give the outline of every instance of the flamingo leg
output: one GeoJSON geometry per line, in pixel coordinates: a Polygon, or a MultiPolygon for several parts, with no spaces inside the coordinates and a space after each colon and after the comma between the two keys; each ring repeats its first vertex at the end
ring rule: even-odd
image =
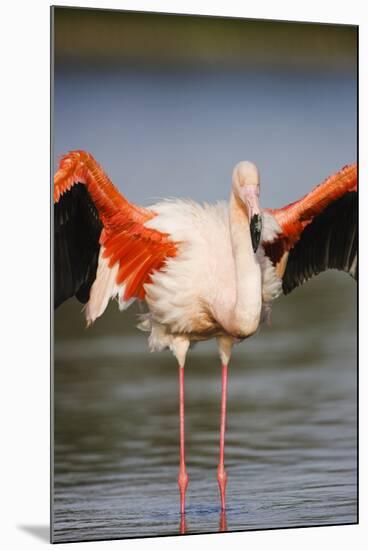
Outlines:
{"type": "Polygon", "coordinates": [[[227,363],[222,365],[222,384],[221,407],[220,432],[220,446],[219,461],[217,473],[217,477],[219,486],[221,501],[221,509],[225,511],[226,497],[226,492],[227,476],[224,465],[225,432],[226,424],[226,415],[227,393],[227,381],[228,367],[227,363]]]}
{"type": "Polygon", "coordinates": [[[185,460],[185,437],[184,414],[184,366],[179,366],[179,412],[180,434],[180,461],[178,481],[179,488],[180,494],[180,511],[182,515],[185,513],[185,497],[186,491],[188,484],[189,479],[187,474],[185,460]]]}
{"type": "Polygon", "coordinates": [[[226,532],[227,530],[227,525],[226,512],[227,511],[222,509],[220,513],[219,530],[219,532],[226,532]]]}

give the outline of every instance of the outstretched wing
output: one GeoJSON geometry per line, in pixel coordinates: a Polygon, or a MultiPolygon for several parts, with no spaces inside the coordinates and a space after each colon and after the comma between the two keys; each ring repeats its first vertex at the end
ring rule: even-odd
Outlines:
{"type": "Polygon", "coordinates": [[[263,243],[265,252],[275,266],[278,274],[282,279],[283,291],[285,295],[314,276],[328,269],[336,269],[344,271],[357,279],[357,219],[358,215],[357,192],[357,165],[353,164],[344,167],[338,172],[332,175],[301,199],[280,209],[269,210],[278,223],[281,229],[281,233],[271,241],[263,243]]]}
{"type": "Polygon", "coordinates": [[[54,180],[54,227],[55,307],[74,295],[83,303],[88,302],[86,313],[88,321],[92,321],[102,313],[111,297],[118,296],[121,308],[125,308],[134,298],[143,299],[145,295],[144,285],[150,282],[150,276],[156,270],[162,269],[167,259],[176,255],[177,247],[167,234],[144,226],[146,222],[157,215],[152,211],[135,205],[122,196],[90,154],[83,151],[72,151],[62,158],[54,180]]]}

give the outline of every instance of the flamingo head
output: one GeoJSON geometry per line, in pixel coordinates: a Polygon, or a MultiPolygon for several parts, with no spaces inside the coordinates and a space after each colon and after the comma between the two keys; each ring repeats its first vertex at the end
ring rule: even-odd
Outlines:
{"type": "Polygon", "coordinates": [[[248,161],[240,161],[235,167],[233,171],[232,184],[233,194],[245,205],[250,225],[250,229],[253,251],[256,252],[258,248],[261,236],[262,226],[262,218],[259,204],[260,182],[259,173],[256,165],[248,161]]]}

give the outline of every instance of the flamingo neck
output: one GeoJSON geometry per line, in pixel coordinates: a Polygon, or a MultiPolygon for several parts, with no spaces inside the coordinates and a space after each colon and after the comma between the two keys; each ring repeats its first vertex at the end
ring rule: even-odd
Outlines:
{"type": "Polygon", "coordinates": [[[250,228],[247,209],[242,201],[232,191],[230,199],[229,210],[230,231],[232,247],[235,265],[236,293],[235,303],[233,309],[230,313],[230,333],[241,338],[249,336],[257,330],[259,324],[262,304],[261,271],[259,263],[252,247],[250,228]]]}

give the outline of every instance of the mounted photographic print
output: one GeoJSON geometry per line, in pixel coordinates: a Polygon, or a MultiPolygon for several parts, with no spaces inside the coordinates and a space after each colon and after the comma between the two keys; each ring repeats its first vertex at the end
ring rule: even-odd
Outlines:
{"type": "Polygon", "coordinates": [[[52,7],[52,219],[53,223],[52,508],[52,542],[64,542],[350,524],[357,520],[357,26],[196,16],[60,7],[52,7]]]}

